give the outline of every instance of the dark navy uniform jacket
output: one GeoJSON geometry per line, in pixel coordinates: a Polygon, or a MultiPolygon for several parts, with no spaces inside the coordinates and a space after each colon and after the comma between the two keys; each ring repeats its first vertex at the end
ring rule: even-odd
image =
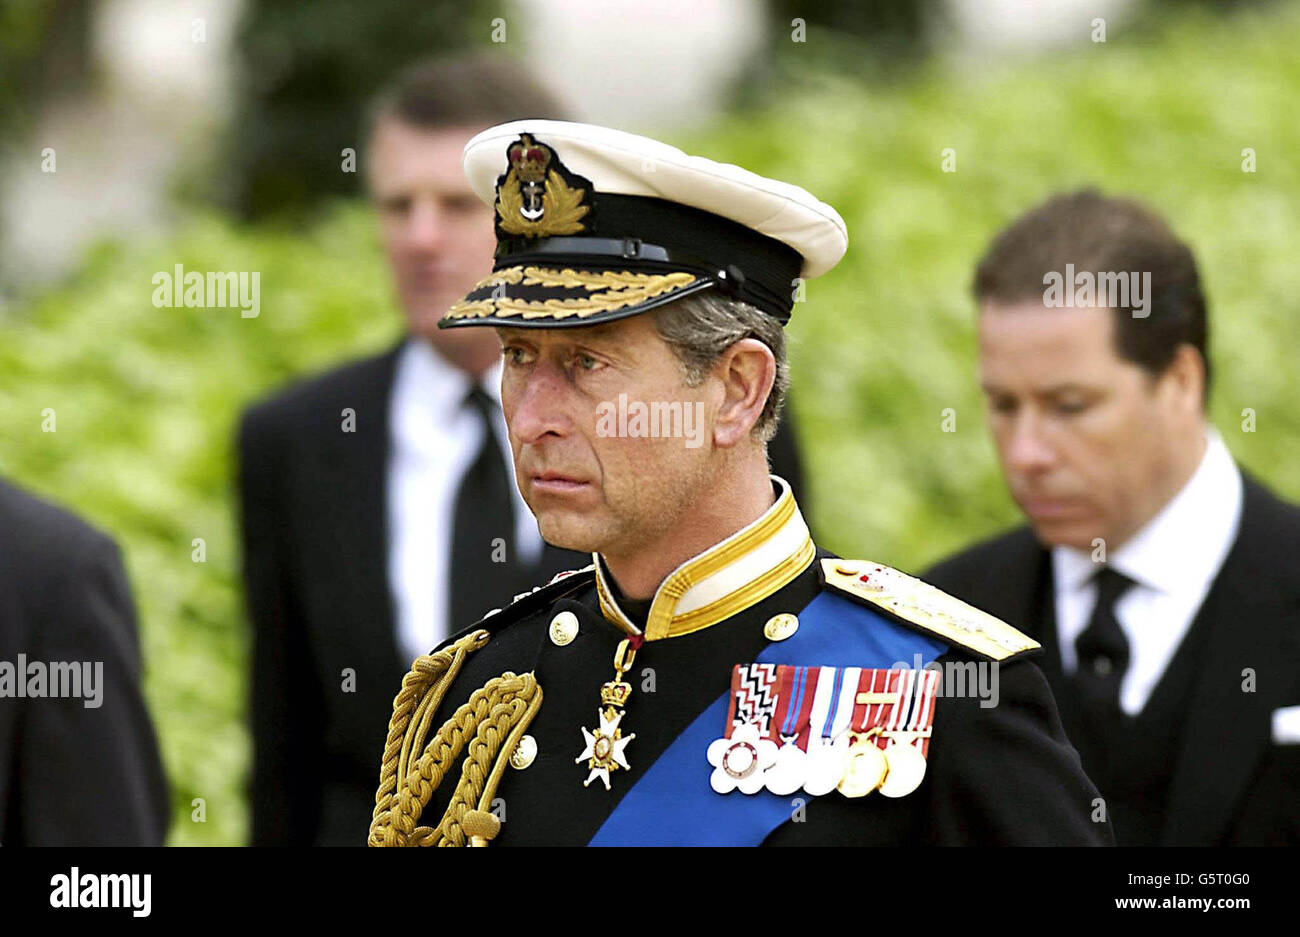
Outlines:
{"type": "MultiPolygon", "coordinates": [[[[877,565],[841,560],[815,548],[788,487],[776,479],[779,497],[763,518],[673,571],[656,592],[644,626],[645,641],[625,679],[633,688],[620,728],[635,735],[625,750],[630,769],[612,771],[610,791],[598,779],[588,786],[582,729],[596,727],[601,685],[614,678],[614,654],[622,638],[641,629],[621,608],[598,556],[593,566],[553,582],[472,626],[492,633],[488,643],[468,658],[431,723],[438,727],[477,689],[504,672],[535,673],[544,701],[528,730],[538,752],[526,769],[506,768],[496,795],[501,828],[492,845],[792,845],[1009,844],[1110,845],[1114,840],[1096,791],[1064,733],[1047,680],[1027,656],[1038,646],[1007,625],[941,594],[919,610],[904,596],[854,590],[857,572],[877,565]],[[975,661],[998,668],[996,706],[973,692],[938,697],[925,777],[916,791],[894,800],[875,793],[854,800],[840,795],[714,793],[706,750],[726,729],[732,666],[754,662],[811,666],[890,668],[920,659],[922,664],[975,661]],[[781,641],[768,640],[763,626],[781,612],[798,616],[798,630],[781,641]],[[554,643],[550,626],[566,610],[577,617],[577,633],[567,645],[554,643]]],[[[459,769],[435,793],[418,822],[435,827],[445,809],[459,769]]]]}

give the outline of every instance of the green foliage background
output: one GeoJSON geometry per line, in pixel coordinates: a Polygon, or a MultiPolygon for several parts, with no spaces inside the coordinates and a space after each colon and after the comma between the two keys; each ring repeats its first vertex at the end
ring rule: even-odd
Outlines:
{"type": "MultiPolygon", "coordinates": [[[[780,96],[677,143],[804,186],[842,211],[852,235],[849,256],[833,274],[812,282],[790,328],[798,421],[813,485],[814,522],[824,545],[914,570],[1017,519],[1000,483],[976,388],[969,278],[975,260],[996,228],[1051,191],[1086,184],[1143,198],[1166,215],[1197,252],[1211,299],[1216,380],[1212,416],[1241,462],[1292,499],[1300,499],[1296,370],[1300,130],[1293,116],[1300,91],[1300,59],[1293,55],[1300,5],[1222,20],[1197,16],[1129,41],[1113,32],[1108,42],[1045,58],[999,65],[931,63],[890,87],[802,67],[803,48],[785,54],[780,96]],[[945,146],[956,149],[957,172],[939,169],[945,146]],[[1242,150],[1255,150],[1259,171],[1242,172],[1242,150]],[[956,410],[957,432],[941,432],[942,411],[956,410]],[[1244,408],[1256,411],[1257,432],[1241,431],[1244,408]]],[[[159,727],[174,799],[173,843],[239,843],[246,837],[245,625],[232,504],[231,438],[238,411],[251,400],[330,362],[381,348],[399,334],[384,265],[365,206],[340,202],[306,233],[240,226],[213,215],[197,215],[166,240],[101,245],[71,281],[8,312],[0,323],[0,473],[87,516],[122,543],[141,611],[149,701],[159,727]],[[180,263],[188,270],[261,271],[261,315],[244,320],[237,309],[153,308],[151,276],[180,263]],[[206,800],[206,823],[191,822],[191,800],[206,800]],[[41,432],[45,409],[56,411],[57,432],[41,432]],[[192,560],[195,537],[206,542],[206,562],[192,560]]]]}
{"type": "Polygon", "coordinates": [[[497,18],[504,12],[500,5],[482,0],[388,0],[379,4],[359,4],[354,0],[314,0],[310,3],[284,3],[277,0],[244,0],[237,37],[239,89],[236,114],[230,125],[239,131],[224,138],[223,199],[240,218],[253,220],[300,216],[325,198],[351,192],[350,178],[338,171],[342,148],[358,146],[364,107],[399,64],[488,43],[497,18]]]}

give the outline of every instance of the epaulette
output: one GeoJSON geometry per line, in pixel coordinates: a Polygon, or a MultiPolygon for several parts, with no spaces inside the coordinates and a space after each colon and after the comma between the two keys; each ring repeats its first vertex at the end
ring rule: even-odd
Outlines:
{"type": "Polygon", "coordinates": [[[823,585],[925,634],[936,636],[991,660],[1001,662],[1041,649],[1039,643],[997,618],[923,581],[882,564],[867,561],[829,558],[821,561],[820,568],[823,585]]]}
{"type": "Polygon", "coordinates": [[[516,595],[511,603],[502,608],[489,610],[481,619],[458,632],[433,651],[440,650],[465,634],[484,629],[492,633],[499,631],[505,627],[526,617],[534,611],[570,593],[595,582],[595,564],[581,568],[558,573],[545,584],[516,595]]]}

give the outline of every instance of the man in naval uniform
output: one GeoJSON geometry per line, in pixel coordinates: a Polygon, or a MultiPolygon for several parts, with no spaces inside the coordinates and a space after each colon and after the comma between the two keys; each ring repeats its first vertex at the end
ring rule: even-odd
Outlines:
{"type": "Polygon", "coordinates": [[[502,401],[520,489],[548,543],[592,554],[592,564],[505,603],[414,664],[395,700],[368,842],[374,845],[1110,844],[1114,840],[1099,797],[1063,732],[1048,685],[1029,657],[1039,646],[1012,627],[880,563],[840,559],[814,546],[790,486],[769,472],[766,450],[788,382],[784,332],[799,284],[832,268],[848,248],[846,227],[836,211],[803,190],[630,134],[576,123],[530,120],[492,127],[467,143],[463,165],[476,194],[495,207],[498,245],[493,273],[447,312],[443,328],[495,327],[503,347],[502,401]]]}

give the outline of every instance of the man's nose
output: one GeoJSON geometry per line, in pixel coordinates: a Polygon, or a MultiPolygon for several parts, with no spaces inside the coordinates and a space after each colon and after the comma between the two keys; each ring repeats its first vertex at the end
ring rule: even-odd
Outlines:
{"type": "Polygon", "coordinates": [[[1004,446],[1004,458],[1009,468],[1026,473],[1040,472],[1050,468],[1056,461],[1055,450],[1045,435],[1045,428],[1040,416],[1023,408],[1015,418],[1004,446]]]}
{"type": "Polygon", "coordinates": [[[431,251],[440,250],[444,245],[447,228],[445,215],[435,199],[418,199],[412,204],[406,227],[406,239],[409,246],[431,251]]]}
{"type": "Polygon", "coordinates": [[[523,444],[536,444],[551,435],[561,439],[571,431],[572,421],[566,416],[569,391],[564,374],[558,366],[539,361],[520,382],[514,393],[507,392],[503,397],[510,433],[523,444]]]}

